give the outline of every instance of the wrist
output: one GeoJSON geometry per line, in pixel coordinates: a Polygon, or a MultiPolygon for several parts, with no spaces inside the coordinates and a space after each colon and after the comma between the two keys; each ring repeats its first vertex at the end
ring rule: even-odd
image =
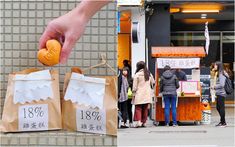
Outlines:
{"type": "Polygon", "coordinates": [[[83,22],[87,24],[88,22],[91,17],[87,11],[88,10],[84,10],[84,8],[79,5],[73,10],[74,12],[75,18],[79,18],[78,19],[83,21],[83,22]]]}
{"type": "Polygon", "coordinates": [[[95,1],[82,0],[77,6],[75,9],[75,11],[76,15],[82,19],[87,23],[96,12],[98,11],[104,6],[110,2],[111,2],[111,0],[95,1]]]}

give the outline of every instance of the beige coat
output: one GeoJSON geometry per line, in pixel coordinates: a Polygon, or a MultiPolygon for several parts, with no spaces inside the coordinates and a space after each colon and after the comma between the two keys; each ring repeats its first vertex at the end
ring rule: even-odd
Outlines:
{"type": "Polygon", "coordinates": [[[151,103],[152,101],[152,94],[153,96],[151,86],[152,85],[155,83],[153,76],[150,73],[150,77],[149,81],[145,81],[144,74],[144,72],[145,71],[141,70],[135,74],[133,82],[133,103],[134,105],[143,104],[151,103]]]}

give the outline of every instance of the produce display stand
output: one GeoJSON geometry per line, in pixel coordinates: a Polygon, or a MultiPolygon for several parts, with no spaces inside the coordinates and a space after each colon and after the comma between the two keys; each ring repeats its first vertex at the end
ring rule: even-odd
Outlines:
{"type": "MultiPolygon", "coordinates": [[[[157,58],[156,63],[156,72],[155,76],[156,82],[156,87],[155,110],[155,120],[154,124],[158,124],[158,122],[160,122],[164,121],[164,109],[162,106],[162,98],[159,94],[159,80],[161,76],[159,72],[159,70],[163,68],[166,64],[172,67],[170,68],[192,69],[196,68],[200,68],[200,58],[205,57],[205,52],[203,47],[152,47],[152,57],[157,58]]],[[[193,93],[189,93],[179,94],[178,98],[177,113],[177,120],[181,122],[186,121],[192,121],[196,123],[197,124],[199,124],[202,118],[201,105],[201,90],[200,81],[196,81],[200,84],[198,84],[198,92],[197,94],[193,93]]],[[[172,114],[170,114],[170,117],[172,121],[172,114]]],[[[181,92],[185,90],[181,89],[182,90],[181,92]]],[[[186,88],[190,88],[188,87],[186,86],[186,88]]]]}

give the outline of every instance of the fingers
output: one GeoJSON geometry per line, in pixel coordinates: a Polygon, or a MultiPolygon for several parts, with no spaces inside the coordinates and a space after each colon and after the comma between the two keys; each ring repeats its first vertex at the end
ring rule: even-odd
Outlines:
{"type": "Polygon", "coordinates": [[[67,60],[68,59],[73,47],[74,47],[75,43],[76,43],[76,39],[73,37],[68,35],[68,37],[65,36],[65,42],[64,42],[60,56],[60,63],[64,64],[67,60]]]}
{"type": "Polygon", "coordinates": [[[49,40],[50,39],[49,34],[47,30],[46,29],[41,37],[40,36],[39,43],[39,49],[41,49],[45,47],[46,45],[47,40],[49,40]]]}
{"type": "Polygon", "coordinates": [[[47,41],[51,39],[54,39],[58,40],[59,35],[60,36],[59,32],[56,31],[55,26],[54,27],[52,23],[49,23],[41,37],[40,36],[39,43],[39,49],[45,48],[46,44],[47,41]]]}

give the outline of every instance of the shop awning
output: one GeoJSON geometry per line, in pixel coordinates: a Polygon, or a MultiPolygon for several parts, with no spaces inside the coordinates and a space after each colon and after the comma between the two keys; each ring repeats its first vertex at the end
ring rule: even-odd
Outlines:
{"type": "Polygon", "coordinates": [[[205,53],[204,47],[200,46],[189,46],[191,47],[185,46],[179,46],[175,47],[152,47],[152,57],[159,57],[157,58],[162,57],[205,57],[206,54],[205,53]]]}

